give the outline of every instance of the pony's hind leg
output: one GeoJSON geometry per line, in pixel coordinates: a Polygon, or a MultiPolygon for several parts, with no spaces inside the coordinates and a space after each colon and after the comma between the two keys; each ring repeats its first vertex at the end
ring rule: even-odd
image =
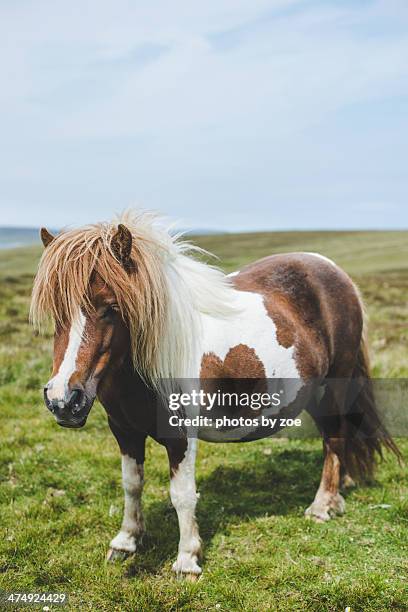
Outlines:
{"type": "Polygon", "coordinates": [[[323,438],[323,444],[324,464],[320,484],[314,500],[305,512],[305,516],[319,522],[325,522],[337,514],[343,514],[345,510],[345,502],[339,491],[342,484],[342,478],[346,475],[345,462],[345,423],[343,415],[347,391],[347,385],[341,378],[327,385],[325,393],[318,406],[309,411],[315,422],[323,438]]]}
{"type": "Polygon", "coordinates": [[[320,484],[314,500],[310,507],[305,512],[305,516],[319,522],[325,522],[337,514],[343,514],[345,509],[345,503],[343,498],[339,492],[340,484],[341,462],[340,457],[343,444],[343,440],[339,439],[330,438],[323,441],[324,451],[324,465],[320,484]]]}

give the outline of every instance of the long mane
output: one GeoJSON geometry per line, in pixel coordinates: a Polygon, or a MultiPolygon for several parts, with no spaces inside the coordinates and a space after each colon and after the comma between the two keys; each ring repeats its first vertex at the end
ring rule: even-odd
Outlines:
{"type": "Polygon", "coordinates": [[[111,223],[101,223],[67,231],[58,235],[44,251],[34,283],[30,312],[30,320],[40,328],[43,321],[51,316],[57,325],[65,326],[73,320],[79,308],[88,310],[92,308],[88,295],[92,274],[96,271],[115,294],[121,314],[129,328],[131,340],[131,352],[135,368],[148,383],[156,387],[161,379],[197,377],[195,368],[201,334],[202,314],[218,317],[227,317],[235,312],[233,290],[227,277],[218,269],[193,258],[200,249],[172,234],[163,225],[163,220],[155,214],[144,211],[129,211],[111,223]],[[134,271],[126,272],[115,257],[110,245],[119,223],[123,223],[132,233],[132,259],[136,264],[134,271]]]}

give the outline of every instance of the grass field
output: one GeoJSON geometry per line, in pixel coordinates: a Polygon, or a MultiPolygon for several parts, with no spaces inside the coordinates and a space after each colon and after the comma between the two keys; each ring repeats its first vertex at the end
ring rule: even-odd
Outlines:
{"type": "MultiPolygon", "coordinates": [[[[168,497],[168,470],[164,450],[152,442],[148,447],[144,509],[149,534],[137,555],[124,563],[105,566],[104,559],[108,544],[120,526],[122,507],[120,456],[101,407],[95,404],[86,427],[76,432],[59,428],[42,405],[41,388],[49,376],[51,360],[51,334],[39,337],[26,323],[30,289],[40,251],[39,247],[0,252],[0,491],[1,521],[0,554],[0,589],[69,592],[71,610],[125,611],[158,610],[283,610],[377,610],[407,610],[407,549],[408,515],[406,470],[391,459],[381,464],[375,482],[347,493],[347,514],[321,526],[304,520],[303,511],[313,498],[320,476],[322,457],[320,440],[269,439],[245,445],[201,444],[198,457],[199,521],[205,550],[203,578],[195,584],[179,582],[170,574],[178,543],[177,520],[168,497]]],[[[408,232],[305,233],[292,232],[200,237],[196,242],[220,256],[220,263],[228,272],[269,253],[297,250],[318,251],[341,263],[358,283],[368,306],[374,374],[379,378],[408,377],[408,232]]],[[[408,441],[400,439],[401,448],[407,456],[408,441]]]]}

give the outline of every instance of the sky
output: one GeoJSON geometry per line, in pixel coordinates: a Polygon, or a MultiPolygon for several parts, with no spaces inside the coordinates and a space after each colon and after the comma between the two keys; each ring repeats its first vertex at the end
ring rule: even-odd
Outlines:
{"type": "Polygon", "coordinates": [[[63,227],[110,219],[117,212],[132,206],[158,210],[184,227],[229,230],[340,228],[408,228],[408,4],[407,0],[209,0],[200,3],[189,0],[84,0],[80,2],[47,0],[1,0],[0,9],[0,225],[63,227]]]}

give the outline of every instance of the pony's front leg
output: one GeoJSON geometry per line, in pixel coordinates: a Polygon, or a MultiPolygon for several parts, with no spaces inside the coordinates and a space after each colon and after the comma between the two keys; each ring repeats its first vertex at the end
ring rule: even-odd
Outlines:
{"type": "Polygon", "coordinates": [[[145,436],[136,441],[133,439],[132,451],[127,446],[125,450],[132,453],[132,456],[126,453],[123,445],[121,446],[122,458],[122,481],[124,492],[124,513],[121,528],[119,532],[110,543],[110,547],[107,556],[108,561],[124,557],[133,553],[136,551],[137,543],[141,538],[145,530],[141,504],[141,499],[144,482],[144,458],[145,436]]]}
{"type": "Polygon", "coordinates": [[[137,540],[141,538],[145,530],[141,506],[141,498],[144,481],[144,469],[143,464],[138,464],[136,460],[127,455],[122,455],[122,478],[124,493],[124,513],[121,528],[119,532],[110,543],[110,548],[106,559],[111,560],[134,553],[136,550],[137,540]]]}
{"type": "Polygon", "coordinates": [[[198,563],[201,552],[201,541],[195,516],[195,510],[198,496],[196,491],[195,476],[195,463],[197,443],[197,439],[190,438],[186,440],[172,440],[173,444],[167,446],[170,465],[170,494],[172,503],[177,513],[180,535],[177,559],[172,568],[176,574],[194,580],[202,571],[198,563]]]}

